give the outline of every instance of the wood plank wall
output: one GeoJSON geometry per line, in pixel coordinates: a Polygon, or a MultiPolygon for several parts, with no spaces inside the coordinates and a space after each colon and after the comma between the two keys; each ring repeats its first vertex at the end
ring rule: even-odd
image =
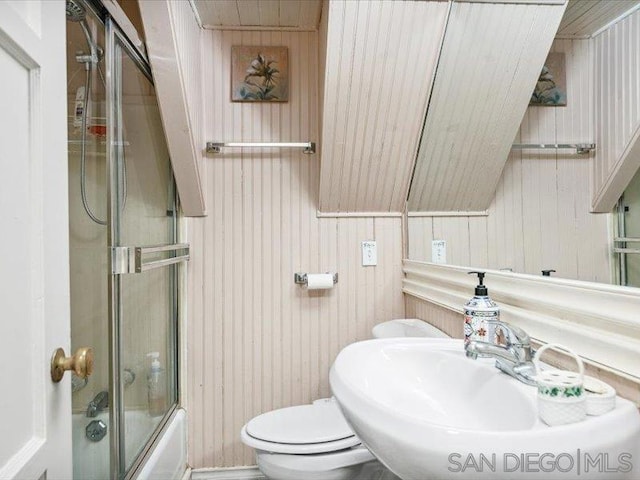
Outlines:
{"type": "Polygon", "coordinates": [[[162,117],[163,125],[177,187],[180,194],[182,210],[185,215],[197,216],[205,214],[200,167],[201,154],[194,133],[201,131],[194,109],[199,108],[194,99],[198,97],[201,87],[196,60],[199,59],[200,33],[193,13],[186,2],[176,2],[169,0],[162,1],[138,1],[145,30],[147,52],[150,61],[162,117]]]}
{"type": "Polygon", "coordinates": [[[408,210],[425,212],[444,211],[484,211],[490,203],[506,161],[517,127],[523,116],[564,11],[565,5],[509,4],[453,2],[452,6],[419,148],[408,201],[408,210]]]}
{"type": "MultiPolygon", "coordinates": [[[[499,269],[510,268],[519,273],[540,274],[541,269],[555,269],[559,277],[611,283],[608,215],[590,213],[590,158],[561,151],[529,150],[512,152],[505,167],[487,216],[453,217],[409,217],[409,259],[431,261],[431,239],[443,239],[447,241],[447,264],[499,269]]],[[[555,40],[551,51],[566,52],[568,107],[528,107],[515,141],[523,143],[588,142],[593,138],[592,83],[591,51],[589,40],[555,40]]]]}
{"type": "Polygon", "coordinates": [[[324,212],[403,212],[418,143],[446,21],[449,4],[442,1],[406,2],[385,1],[347,2],[337,1],[325,3],[322,22],[328,21],[325,70],[323,79],[324,91],[322,134],[322,150],[323,160],[320,183],[320,210],[324,212]]]}
{"type": "Polygon", "coordinates": [[[450,336],[454,338],[463,338],[464,334],[464,325],[461,313],[449,309],[433,303],[405,293],[405,311],[408,318],[416,318],[424,321],[436,327],[450,336]]]}
{"type": "MultiPolygon", "coordinates": [[[[404,314],[402,284],[402,231],[400,218],[316,218],[320,155],[304,155],[298,151],[228,151],[205,159],[208,218],[188,219],[193,258],[189,266],[188,378],[189,450],[191,467],[226,467],[255,464],[252,451],[241,444],[239,435],[242,425],[257,414],[278,408],[305,403],[329,395],[328,372],[335,356],[349,342],[369,338],[372,325],[404,314]],[[293,283],[293,272],[321,272],[338,271],[340,281],[334,289],[322,292],[308,292],[293,283]],[[361,267],[360,241],[373,239],[378,242],[378,267],[361,267]]],[[[206,31],[203,45],[205,141],[298,141],[318,138],[318,34],[314,32],[206,31]],[[284,45],[290,49],[290,102],[275,104],[243,104],[230,102],[230,57],[231,45],[284,45]]]]}
{"type": "Polygon", "coordinates": [[[188,2],[180,1],[169,2],[175,41],[177,45],[178,60],[185,87],[185,94],[187,98],[187,107],[191,130],[197,150],[203,145],[204,117],[204,110],[202,105],[203,93],[203,72],[201,63],[202,53],[202,40],[205,34],[197,23],[194,13],[188,2]]]}
{"type": "Polygon", "coordinates": [[[597,153],[593,171],[593,206],[596,211],[610,211],[626,187],[640,165],[640,157],[636,151],[630,158],[626,158],[626,150],[632,141],[637,142],[640,134],[640,11],[636,11],[594,38],[595,76],[595,114],[597,153]]]}

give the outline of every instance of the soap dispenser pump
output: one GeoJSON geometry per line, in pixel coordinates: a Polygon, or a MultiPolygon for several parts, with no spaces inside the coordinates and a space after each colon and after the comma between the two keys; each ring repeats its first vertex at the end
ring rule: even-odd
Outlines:
{"type": "Polygon", "coordinates": [[[500,310],[498,306],[488,295],[488,290],[484,283],[485,272],[476,271],[472,271],[467,274],[476,274],[478,278],[478,284],[475,288],[475,295],[464,305],[464,340],[465,346],[472,341],[480,341],[490,343],[495,343],[495,333],[496,327],[494,322],[499,320],[500,316],[500,310]]]}

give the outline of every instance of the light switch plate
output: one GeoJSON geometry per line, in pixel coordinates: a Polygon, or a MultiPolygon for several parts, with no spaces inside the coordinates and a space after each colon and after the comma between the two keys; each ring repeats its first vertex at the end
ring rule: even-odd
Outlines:
{"type": "Polygon", "coordinates": [[[446,264],[446,240],[432,240],[432,262],[440,264],[446,264]]]}
{"type": "Polygon", "coordinates": [[[362,266],[377,266],[377,248],[376,241],[362,241],[362,266]]]}

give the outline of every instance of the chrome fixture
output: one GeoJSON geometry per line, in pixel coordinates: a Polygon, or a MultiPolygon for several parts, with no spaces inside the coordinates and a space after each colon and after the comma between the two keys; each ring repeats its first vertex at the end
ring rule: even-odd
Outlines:
{"type": "Polygon", "coordinates": [[[504,342],[504,344],[493,343],[474,340],[465,345],[466,356],[475,360],[478,356],[485,357],[492,357],[496,359],[496,368],[528,385],[536,385],[535,376],[536,369],[532,361],[533,353],[530,343],[530,337],[525,331],[518,327],[499,321],[487,321],[488,324],[496,326],[496,337],[504,342]]]}
{"type": "Polygon", "coordinates": [[[107,432],[107,425],[101,420],[93,420],[86,426],[85,432],[86,438],[93,442],[97,442],[101,440],[106,436],[107,432]]]}
{"type": "Polygon", "coordinates": [[[89,49],[90,53],[88,54],[79,53],[76,57],[77,62],[88,64],[88,63],[97,64],[102,59],[104,52],[93,39],[88,27],[86,20],[86,10],[80,3],[75,0],[66,0],[66,17],[68,21],[79,23],[85,36],[89,49]]]}
{"type": "Polygon", "coordinates": [[[84,388],[88,383],[88,378],[86,377],[82,378],[75,374],[75,371],[72,375],[71,383],[72,385],[72,393],[74,393],[84,388]]]}
{"type": "Polygon", "coordinates": [[[125,368],[123,372],[122,380],[123,380],[124,387],[127,387],[134,383],[136,376],[134,372],[130,369],[129,368],[125,368]]]}
{"type": "Polygon", "coordinates": [[[102,391],[97,394],[93,400],[89,402],[86,414],[87,417],[91,418],[96,417],[98,413],[104,410],[108,407],[109,401],[109,395],[107,391],[102,391]]]}
{"type": "MultiPolygon", "coordinates": [[[[306,285],[308,282],[308,274],[306,273],[294,273],[294,283],[300,285],[306,285]]],[[[338,273],[329,273],[332,275],[333,279],[333,283],[334,285],[338,283],[338,273]]]]}
{"type": "Polygon", "coordinates": [[[568,144],[562,144],[555,143],[551,144],[514,144],[510,147],[517,150],[532,149],[575,149],[577,154],[587,154],[596,149],[596,145],[592,143],[568,144]]]}
{"type": "Polygon", "coordinates": [[[96,215],[92,211],[87,198],[86,185],[86,156],[87,130],[88,126],[87,115],[91,95],[92,83],[92,69],[96,69],[104,86],[105,78],[98,63],[102,60],[104,53],[103,49],[96,43],[89,29],[86,19],[86,8],[77,0],[66,0],[66,16],[67,20],[75,23],[79,23],[85,37],[86,42],[90,53],[78,52],[76,56],[76,61],[81,64],[85,64],[85,87],[82,113],[81,130],[80,186],[81,186],[81,198],[84,210],[93,222],[106,227],[107,221],[101,219],[96,215]]]}
{"type": "Polygon", "coordinates": [[[179,244],[161,245],[143,247],[143,246],[130,247],[126,246],[111,248],[111,252],[112,274],[118,274],[139,273],[177,263],[190,260],[190,244],[186,243],[179,244]],[[150,260],[144,256],[159,253],[168,253],[173,256],[160,260],[156,259],[150,260]]]}
{"type": "Polygon", "coordinates": [[[614,253],[622,253],[629,254],[627,253],[636,254],[640,254],[640,248],[628,248],[625,243],[640,243],[640,238],[632,237],[614,237],[614,244],[621,244],[622,246],[617,245],[613,248],[614,253]]]}
{"type": "Polygon", "coordinates": [[[206,153],[221,153],[221,149],[225,147],[248,148],[258,148],[262,147],[271,148],[303,148],[303,154],[312,154],[316,153],[314,142],[288,142],[283,143],[273,142],[207,142],[206,147],[206,153]]]}

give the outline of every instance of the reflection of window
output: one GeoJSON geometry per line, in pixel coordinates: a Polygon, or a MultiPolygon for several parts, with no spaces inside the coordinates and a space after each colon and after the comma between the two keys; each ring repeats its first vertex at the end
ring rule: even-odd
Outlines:
{"type": "Polygon", "coordinates": [[[614,251],[616,256],[617,282],[620,285],[640,287],[640,170],[631,181],[617,204],[616,227],[616,236],[614,240],[614,251]]]}

